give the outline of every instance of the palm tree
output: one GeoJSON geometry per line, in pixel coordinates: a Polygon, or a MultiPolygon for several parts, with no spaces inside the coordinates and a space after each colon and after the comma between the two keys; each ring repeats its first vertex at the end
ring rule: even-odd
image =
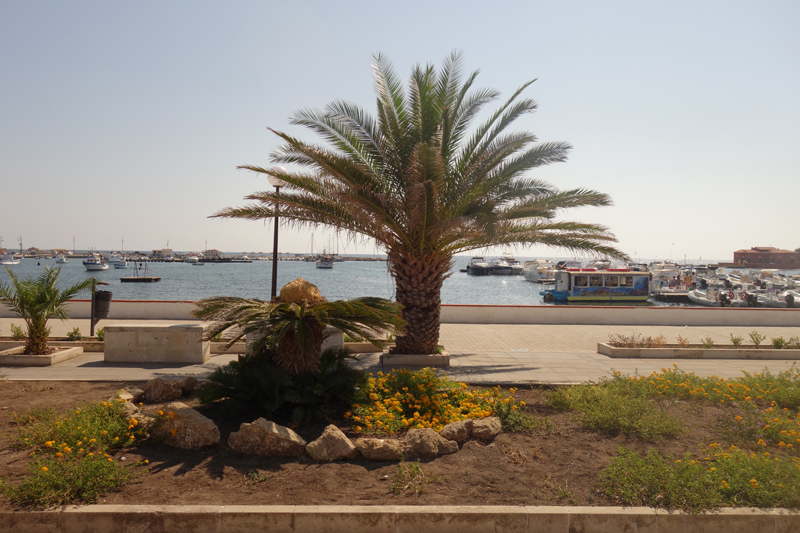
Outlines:
{"type": "Polygon", "coordinates": [[[11,279],[11,285],[0,284],[0,299],[26,322],[27,334],[25,350],[25,354],[49,354],[48,337],[51,329],[46,324],[51,317],[66,321],[69,317],[64,304],[71,299],[78,293],[91,287],[93,280],[91,278],[75,284],[63,290],[57,290],[56,284],[61,268],[46,267],[37,279],[28,278],[21,281],[8,267],[5,267],[11,279]]]}
{"type": "Polygon", "coordinates": [[[344,232],[373,239],[387,252],[388,266],[396,284],[396,299],[403,307],[403,317],[407,322],[406,334],[397,338],[396,353],[434,353],[438,342],[440,323],[440,291],[457,253],[491,246],[543,244],[568,250],[614,257],[626,256],[608,243],[617,241],[604,225],[556,220],[558,212],[573,207],[612,205],[608,195],[588,189],[558,190],[546,183],[526,176],[527,171],[549,163],[565,161],[571,146],[564,142],[538,143],[535,135],[528,132],[505,132],[514,120],[537,109],[535,101],[519,96],[533,81],[526,83],[482,123],[472,127],[473,120],[483,107],[500,96],[494,89],[472,89],[478,71],[463,77],[461,53],[454,52],[437,72],[432,65],[413,67],[407,93],[389,63],[381,54],[374,57],[373,67],[377,104],[377,119],[347,101],[335,101],[322,110],[303,110],[295,113],[289,123],[304,126],[321,136],[331,147],[309,144],[287,134],[273,130],[285,143],[271,154],[271,161],[305,167],[305,171],[294,172],[251,165],[239,167],[285,180],[285,192],[257,192],[246,197],[256,203],[224,209],[212,216],[258,220],[284,216],[298,226],[327,225],[344,232]]]}
{"type": "Polygon", "coordinates": [[[287,285],[304,285],[304,289],[312,291],[294,298],[287,297],[286,286],[281,292],[281,296],[271,302],[235,297],[213,297],[196,302],[197,309],[193,313],[197,318],[214,321],[205,336],[211,338],[226,332],[236,332],[230,340],[229,345],[249,335],[253,337],[247,352],[258,353],[264,348],[275,346],[275,364],[292,375],[319,370],[322,343],[325,337],[325,327],[332,326],[357,340],[370,342],[379,347],[383,347],[384,341],[381,336],[387,332],[394,334],[402,331],[405,322],[400,317],[400,305],[380,298],[366,297],[345,301],[328,301],[320,295],[316,287],[304,280],[298,279],[287,285]]]}

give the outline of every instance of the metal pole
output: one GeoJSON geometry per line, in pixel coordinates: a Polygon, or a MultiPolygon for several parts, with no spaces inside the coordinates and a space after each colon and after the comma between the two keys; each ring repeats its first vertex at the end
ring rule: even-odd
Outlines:
{"type": "MultiPolygon", "coordinates": [[[[277,293],[277,273],[278,251],[278,232],[279,218],[276,213],[275,220],[274,237],[273,256],[272,275],[271,298],[275,298],[277,293]]],[[[279,203],[276,198],[275,208],[277,213],[279,203]]],[[[276,187],[276,194],[279,195],[280,187],[276,187]]]]}
{"type": "Polygon", "coordinates": [[[90,337],[94,337],[94,329],[96,321],[95,318],[95,307],[96,291],[97,279],[92,277],[91,301],[90,320],[90,337]]]}

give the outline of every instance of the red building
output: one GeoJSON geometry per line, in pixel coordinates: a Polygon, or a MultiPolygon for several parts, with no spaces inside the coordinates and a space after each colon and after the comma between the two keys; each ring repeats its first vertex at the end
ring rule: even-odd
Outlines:
{"type": "Polygon", "coordinates": [[[793,269],[800,268],[800,255],[797,251],[785,250],[772,247],[754,247],[748,250],[744,249],[733,252],[734,258],[733,263],[720,263],[720,266],[724,266],[752,268],[793,269]]]}

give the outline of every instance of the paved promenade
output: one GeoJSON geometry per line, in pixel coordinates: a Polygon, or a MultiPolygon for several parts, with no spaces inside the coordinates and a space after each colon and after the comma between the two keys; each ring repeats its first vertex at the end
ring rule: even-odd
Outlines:
{"type": "MultiPolygon", "coordinates": [[[[694,344],[709,336],[718,344],[728,344],[731,334],[743,337],[749,345],[748,333],[755,329],[768,338],[800,336],[800,328],[628,326],[544,325],[500,325],[442,324],[440,340],[451,356],[451,366],[446,372],[451,378],[478,384],[540,384],[575,383],[600,379],[615,370],[628,374],[646,374],[677,363],[681,369],[701,375],[716,375],[727,378],[740,376],[742,371],[759,372],[767,368],[774,373],[790,368],[795,362],[789,360],[675,359],[624,359],[607,357],[596,352],[597,342],[606,342],[611,334],[655,336],[664,335],[669,343],[676,343],[679,334],[694,344]]],[[[158,377],[174,378],[186,376],[202,377],[235,357],[230,355],[214,355],[203,365],[133,364],[104,363],[102,353],[88,353],[83,356],[51,367],[0,367],[0,379],[35,380],[143,381],[158,377]]],[[[62,336],[77,326],[86,335],[89,331],[89,320],[74,319],[64,322],[52,321],[52,336],[62,336]]],[[[382,369],[378,363],[379,354],[360,354],[356,365],[370,372],[376,372],[382,369]]],[[[126,321],[103,320],[100,326],[118,323],[195,323],[191,321],[126,321]]],[[[21,324],[20,319],[0,319],[0,335],[9,335],[9,323],[21,324]]]]}

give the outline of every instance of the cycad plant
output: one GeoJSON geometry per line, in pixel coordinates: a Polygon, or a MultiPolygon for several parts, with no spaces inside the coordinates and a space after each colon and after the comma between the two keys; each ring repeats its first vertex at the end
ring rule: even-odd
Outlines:
{"type": "Polygon", "coordinates": [[[27,327],[25,354],[49,354],[48,337],[51,331],[47,324],[49,319],[54,318],[65,320],[69,318],[65,306],[66,302],[82,291],[91,287],[93,281],[91,278],[75,284],[63,290],[59,290],[56,285],[61,268],[46,267],[38,278],[19,279],[10,269],[5,267],[11,279],[11,285],[0,284],[0,299],[18,315],[23,319],[27,327]]]}
{"type": "Polygon", "coordinates": [[[200,300],[193,314],[200,319],[214,321],[205,334],[208,339],[226,333],[230,338],[229,345],[249,336],[248,353],[257,354],[266,349],[275,349],[274,363],[292,375],[319,370],[321,348],[325,335],[324,331],[327,326],[333,326],[358,341],[368,341],[381,348],[384,344],[383,338],[388,333],[395,334],[401,331],[405,323],[400,316],[400,305],[387,300],[373,297],[366,297],[345,301],[326,301],[314,285],[299,278],[281,289],[280,296],[271,302],[235,297],[217,297],[200,300]]]}
{"type": "Polygon", "coordinates": [[[340,231],[374,240],[386,251],[390,271],[396,283],[396,296],[408,325],[404,336],[397,336],[397,353],[434,353],[439,340],[441,288],[451,269],[453,255],[485,247],[542,244],[570,251],[625,258],[624,254],[609,244],[617,239],[601,224],[557,220],[558,213],[569,208],[612,205],[608,195],[584,188],[562,190],[527,176],[528,172],[547,164],[565,161],[571,146],[564,142],[539,143],[533,132],[506,132],[513,121],[536,110],[537,102],[519,96],[533,81],[525,83],[480,125],[472,122],[487,104],[501,95],[494,89],[472,89],[478,72],[463,76],[461,54],[453,53],[438,72],[432,65],[414,67],[406,91],[387,59],[378,54],[373,61],[374,84],[377,95],[377,118],[347,101],[335,101],[322,110],[301,110],[292,117],[291,124],[307,127],[328,143],[328,147],[305,142],[286,133],[273,130],[285,143],[271,153],[272,162],[303,167],[299,172],[250,165],[239,167],[279,178],[287,184],[279,191],[256,192],[245,198],[256,203],[222,210],[212,216],[264,220],[278,216],[300,226],[326,225],[340,231]]]}

